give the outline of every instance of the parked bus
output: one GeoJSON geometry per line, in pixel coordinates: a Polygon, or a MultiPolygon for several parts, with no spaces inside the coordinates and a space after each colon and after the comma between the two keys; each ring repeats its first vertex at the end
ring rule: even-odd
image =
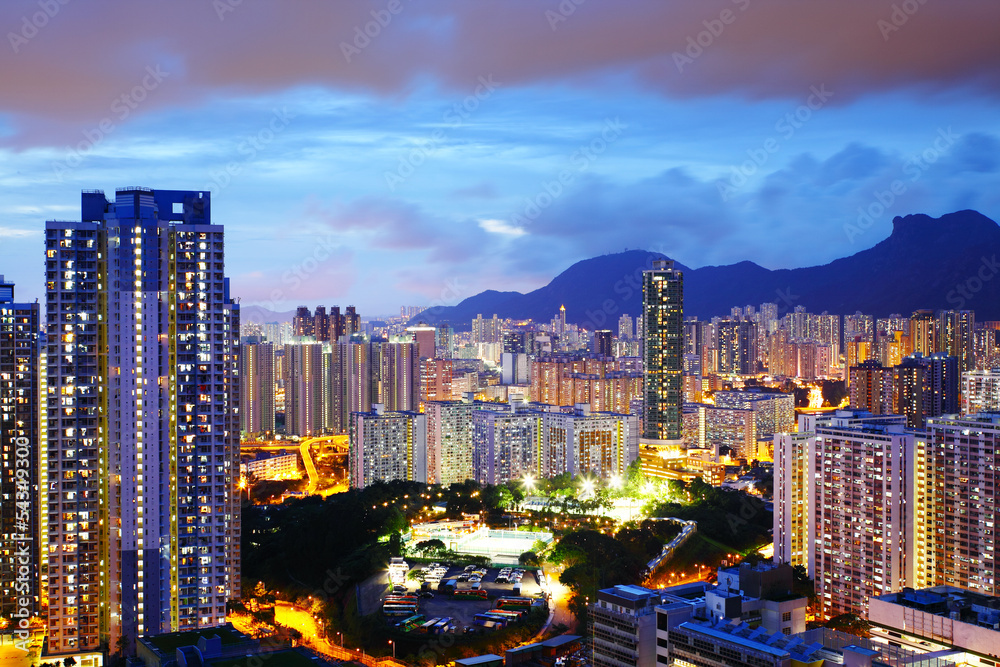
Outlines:
{"type": "Polygon", "coordinates": [[[528,608],[532,605],[533,601],[531,598],[518,597],[503,597],[498,600],[496,605],[498,609],[501,609],[509,607],[513,607],[528,608]]]}
{"type": "Polygon", "coordinates": [[[504,609],[495,609],[483,612],[516,620],[521,618],[521,616],[526,612],[522,610],[504,609]]]}
{"type": "Polygon", "coordinates": [[[420,631],[426,633],[430,632],[431,628],[433,627],[441,620],[439,616],[430,620],[424,623],[420,627],[420,631]]]}
{"type": "Polygon", "coordinates": [[[450,623],[454,620],[450,617],[446,617],[441,619],[437,624],[431,627],[430,632],[433,634],[439,634],[446,631],[447,628],[450,623]]]}
{"type": "Polygon", "coordinates": [[[390,595],[385,598],[385,603],[417,603],[418,599],[417,596],[410,596],[390,595]]]}
{"type": "Polygon", "coordinates": [[[425,617],[421,614],[415,614],[395,624],[397,628],[404,632],[409,632],[421,623],[425,617]]]}
{"type": "Polygon", "coordinates": [[[387,613],[391,611],[408,611],[408,615],[412,615],[416,613],[417,609],[417,605],[408,603],[387,603],[383,605],[383,611],[387,613]]]}
{"type": "Polygon", "coordinates": [[[454,595],[456,599],[485,600],[488,599],[488,593],[484,590],[479,589],[475,590],[458,590],[454,595]]]}
{"type": "Polygon", "coordinates": [[[474,625],[491,628],[496,627],[505,627],[509,623],[507,619],[497,617],[486,614],[475,614],[473,620],[474,625]]]}

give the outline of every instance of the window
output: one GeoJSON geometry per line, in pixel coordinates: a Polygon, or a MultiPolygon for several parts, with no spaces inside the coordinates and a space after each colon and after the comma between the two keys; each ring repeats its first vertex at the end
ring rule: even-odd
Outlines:
{"type": "Polygon", "coordinates": [[[790,628],[787,627],[782,629],[782,633],[785,635],[790,635],[791,633],[791,628],[790,628]]]}
{"type": "Polygon", "coordinates": [[[785,622],[790,622],[791,620],[791,616],[792,616],[791,612],[784,612],[782,616],[782,621],[785,622]]]}

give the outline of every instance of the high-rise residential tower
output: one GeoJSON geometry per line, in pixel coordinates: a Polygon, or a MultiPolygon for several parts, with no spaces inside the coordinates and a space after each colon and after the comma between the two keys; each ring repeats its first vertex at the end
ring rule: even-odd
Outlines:
{"type": "Polygon", "coordinates": [[[211,223],[209,192],[119,189],[111,201],[100,190],[83,192],[81,222],[46,222],[47,337],[46,524],[42,555],[48,564],[48,653],[64,654],[132,646],[137,636],[223,625],[227,600],[239,596],[240,514],[237,483],[239,456],[239,308],[230,297],[224,271],[224,235],[222,227],[211,223]]]}
{"type": "Polygon", "coordinates": [[[653,263],[653,268],[643,273],[643,307],[645,368],[644,391],[644,435],[646,439],[680,441],[682,436],[682,407],[683,399],[682,384],[684,340],[683,317],[683,276],[670,260],[658,260],[653,263]]]}
{"type": "Polygon", "coordinates": [[[39,509],[38,496],[39,474],[39,384],[40,378],[39,303],[15,303],[14,298],[14,284],[0,275],[0,545],[0,615],[9,618],[15,614],[37,615],[39,611],[39,509]]]}
{"type": "Polygon", "coordinates": [[[241,411],[241,430],[248,435],[269,437],[274,435],[275,431],[276,400],[275,347],[272,343],[242,344],[241,351],[242,368],[241,411]]]}

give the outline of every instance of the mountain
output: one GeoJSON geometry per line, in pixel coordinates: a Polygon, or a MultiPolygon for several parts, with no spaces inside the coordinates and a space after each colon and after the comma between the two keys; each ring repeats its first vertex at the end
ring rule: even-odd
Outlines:
{"type": "Polygon", "coordinates": [[[295,314],[295,310],[284,312],[277,312],[258,305],[250,305],[246,306],[241,306],[240,313],[241,323],[247,323],[249,322],[262,324],[273,322],[291,322],[295,314]]]}
{"type": "MultiPolygon", "coordinates": [[[[809,312],[847,314],[859,311],[881,317],[894,313],[908,314],[917,309],[974,309],[978,320],[1000,320],[1000,262],[1000,225],[976,211],[964,210],[934,218],[921,214],[894,218],[892,235],[873,247],[820,266],[793,269],[769,270],[751,262],[689,269],[677,262],[676,266],[684,271],[685,315],[703,319],[729,314],[731,307],[775,302],[781,314],[801,305],[809,312]]],[[[412,320],[433,324],[448,322],[458,329],[467,329],[477,314],[548,322],[565,304],[568,321],[589,328],[615,328],[622,312],[636,317],[641,311],[641,272],[663,255],[636,250],[579,261],[554,278],[548,285],[528,293],[487,291],[466,299],[455,306],[429,309],[412,320]]]]}

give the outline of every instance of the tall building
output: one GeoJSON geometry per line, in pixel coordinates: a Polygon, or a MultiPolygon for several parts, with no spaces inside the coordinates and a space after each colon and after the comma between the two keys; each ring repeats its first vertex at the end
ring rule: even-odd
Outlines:
{"type": "Polygon", "coordinates": [[[989,370],[981,370],[962,373],[962,389],[961,393],[962,413],[967,414],[982,412],[1000,412],[1000,368],[989,370]]]}
{"type": "Polygon", "coordinates": [[[992,596],[1000,594],[1000,565],[997,561],[997,543],[995,526],[1000,518],[996,497],[1000,474],[997,470],[997,452],[1000,447],[1000,413],[980,413],[969,415],[950,415],[928,418],[926,434],[916,439],[915,485],[913,513],[915,525],[914,535],[915,577],[910,585],[920,588],[947,585],[980,592],[992,596]]]}
{"type": "Polygon", "coordinates": [[[876,360],[867,360],[849,369],[850,379],[850,407],[856,410],[864,410],[876,415],[893,414],[893,369],[885,367],[876,360]]]}
{"type": "Polygon", "coordinates": [[[324,383],[326,376],[323,371],[323,344],[316,343],[285,344],[284,349],[282,370],[284,391],[284,429],[286,434],[304,437],[312,437],[320,435],[330,426],[325,416],[323,402],[327,394],[324,390],[324,383]]]}
{"type": "Polygon", "coordinates": [[[513,400],[510,404],[485,407],[473,413],[473,470],[476,481],[485,484],[498,484],[511,480],[521,479],[528,474],[538,477],[539,473],[539,437],[541,430],[541,414],[527,409],[513,400]]]}
{"type": "Polygon", "coordinates": [[[343,318],[343,328],[341,334],[349,338],[355,334],[362,333],[360,315],[357,314],[355,306],[346,306],[343,318]]]}
{"type": "Polygon", "coordinates": [[[314,324],[313,329],[316,340],[321,342],[330,340],[330,321],[324,306],[317,306],[314,318],[314,324]]]}
{"type": "Polygon", "coordinates": [[[644,438],[654,440],[680,440],[682,436],[682,366],[684,336],[683,323],[683,273],[675,268],[673,262],[668,260],[654,261],[653,269],[643,272],[643,306],[645,371],[644,392],[644,438]]]}
{"type": "Polygon", "coordinates": [[[83,192],[81,222],[47,221],[45,236],[47,295],[47,418],[45,462],[51,480],[46,499],[48,516],[43,555],[48,564],[48,649],[51,654],[72,654],[133,643],[138,636],[216,626],[225,622],[227,600],[239,597],[240,521],[238,478],[239,450],[239,308],[230,298],[224,271],[224,235],[222,227],[211,223],[209,193],[130,188],[118,190],[112,202],[99,191],[83,192]]]}
{"type": "Polygon", "coordinates": [[[618,475],[623,475],[629,464],[638,458],[638,415],[591,412],[589,404],[577,405],[573,412],[555,411],[541,413],[540,464],[540,475],[550,477],[563,473],[575,476],[586,474],[606,479],[618,475]]]}
{"type": "Polygon", "coordinates": [[[444,401],[453,399],[453,384],[454,362],[450,359],[428,358],[420,358],[420,405],[425,405],[431,401],[444,401]]]}
{"type": "Polygon", "coordinates": [[[589,608],[593,634],[593,664],[597,667],[653,667],[657,664],[656,645],[656,606],[662,602],[661,596],[655,591],[632,585],[617,585],[612,588],[598,590],[597,599],[589,608]]]}
{"type": "Polygon", "coordinates": [[[352,488],[362,488],[379,481],[405,480],[428,483],[427,457],[427,431],[426,414],[406,411],[386,411],[384,405],[376,404],[370,412],[351,414],[349,445],[349,471],[352,488]]]}
{"type": "Polygon", "coordinates": [[[436,328],[422,324],[415,326],[411,326],[406,329],[407,333],[411,334],[413,342],[417,344],[419,357],[424,358],[434,358],[436,355],[436,328]]]}
{"type": "Polygon", "coordinates": [[[928,417],[957,412],[959,408],[959,383],[958,358],[942,353],[938,353],[925,357],[918,353],[905,359],[898,365],[893,368],[893,413],[907,416],[907,425],[911,428],[923,428],[925,421],[928,417]]]}
{"type": "Polygon", "coordinates": [[[755,438],[759,439],[770,438],[776,433],[788,432],[794,430],[796,424],[794,400],[794,395],[774,392],[765,392],[752,390],[719,391],[714,394],[715,405],[722,408],[735,408],[752,410],[755,415],[755,438]]]}
{"type": "Polygon", "coordinates": [[[906,430],[903,416],[876,416],[860,411],[839,411],[817,418],[803,418],[798,436],[775,436],[775,488],[774,537],[776,562],[795,562],[805,550],[805,566],[815,583],[820,618],[828,618],[843,613],[865,614],[870,597],[898,590],[907,585],[912,574],[912,490],[915,434],[906,430]]]}
{"type": "Polygon", "coordinates": [[[751,375],[757,372],[756,364],[757,338],[756,326],[752,321],[741,319],[737,320],[725,320],[718,323],[717,330],[717,347],[719,354],[719,373],[734,375],[751,375]]]}
{"type": "Polygon", "coordinates": [[[296,308],[296,313],[293,317],[293,329],[295,337],[310,337],[314,336],[315,330],[315,318],[307,306],[300,306],[296,308]]]}
{"type": "Polygon", "coordinates": [[[275,347],[272,343],[242,344],[241,350],[242,373],[241,406],[240,412],[242,433],[253,436],[272,437],[275,432],[277,378],[275,374],[275,347]]]}
{"type": "Polygon", "coordinates": [[[938,351],[937,334],[937,321],[933,310],[916,310],[911,316],[909,324],[909,333],[911,345],[914,354],[920,354],[926,357],[938,351]]]}
{"type": "Polygon", "coordinates": [[[811,543],[814,496],[812,486],[813,457],[815,442],[815,432],[799,430],[801,432],[780,432],[773,435],[774,463],[773,494],[774,502],[773,525],[774,562],[808,567],[812,556],[811,543]]]}
{"type": "Polygon", "coordinates": [[[611,357],[614,356],[613,347],[613,339],[611,330],[598,330],[594,332],[593,353],[599,356],[611,357]]]}
{"type": "Polygon", "coordinates": [[[974,311],[963,310],[959,311],[941,311],[938,317],[937,330],[937,350],[959,358],[959,365],[962,372],[970,371],[975,369],[975,341],[974,337],[975,321],[974,311]]]}
{"type": "Polygon", "coordinates": [[[0,615],[10,619],[14,614],[26,613],[32,616],[39,615],[39,537],[40,531],[39,494],[39,395],[41,377],[39,303],[15,303],[14,284],[0,275],[0,457],[0,583],[0,615]]]}
{"type": "Polygon", "coordinates": [[[480,313],[472,322],[471,342],[474,344],[483,343],[502,343],[502,332],[500,322],[495,313],[491,319],[483,319],[480,313]]]}
{"type": "Polygon", "coordinates": [[[634,338],[634,329],[633,318],[627,314],[622,314],[619,319],[618,326],[618,337],[623,340],[629,340],[634,338]]]}
{"type": "Polygon", "coordinates": [[[474,430],[473,413],[478,407],[470,401],[431,401],[424,406],[427,420],[427,458],[428,478],[431,483],[448,485],[474,478],[473,461],[473,434],[474,430]]]}

